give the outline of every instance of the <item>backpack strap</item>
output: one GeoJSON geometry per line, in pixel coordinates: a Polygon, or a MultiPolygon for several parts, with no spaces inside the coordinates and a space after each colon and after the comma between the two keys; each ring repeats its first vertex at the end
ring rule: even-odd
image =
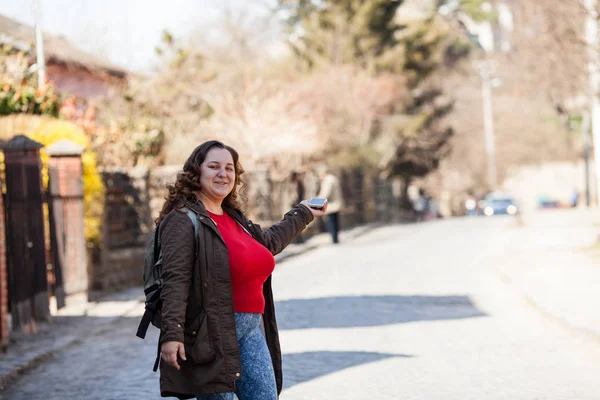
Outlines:
{"type": "Polygon", "coordinates": [[[159,335],[157,347],[157,354],[154,365],[153,366],[153,372],[155,372],[158,370],[160,361],[161,359],[161,342],[162,332],[160,332],[159,335]]]}
{"type": "MultiPolygon", "coordinates": [[[[158,285],[156,284],[144,290],[144,293],[147,297],[149,293],[156,291],[151,298],[146,300],[145,305],[145,310],[137,330],[136,336],[142,339],[144,339],[150,324],[156,311],[157,305],[157,301],[160,295],[160,291],[158,291],[158,285]]],[[[156,261],[159,255],[160,245],[160,234],[159,236],[160,222],[156,227],[154,233],[154,238],[153,259],[156,261]]]]}
{"type": "MultiPolygon", "coordinates": [[[[200,250],[200,244],[205,243],[204,236],[204,230],[200,230],[199,214],[193,210],[187,207],[182,207],[185,209],[188,216],[191,220],[194,226],[195,242],[195,256],[198,257],[200,250]]],[[[203,304],[207,304],[206,291],[202,289],[201,292],[202,292],[203,304]]],[[[207,256],[205,251],[204,253],[206,265],[210,265],[206,258],[207,256]]],[[[200,272],[200,277],[202,277],[202,272],[200,272]]]]}
{"type": "Polygon", "coordinates": [[[137,330],[136,336],[144,340],[149,326],[157,310],[160,295],[160,291],[156,290],[159,286],[155,285],[145,290],[146,295],[151,292],[155,291],[148,301],[146,299],[145,306],[145,310],[137,330]]]}
{"type": "Polygon", "coordinates": [[[198,215],[196,212],[189,208],[185,206],[181,208],[185,210],[188,217],[191,221],[193,225],[194,230],[195,250],[195,256],[197,256],[198,252],[198,241],[199,225],[200,223],[198,219],[198,215]]]}
{"type": "Polygon", "coordinates": [[[197,240],[198,233],[199,229],[199,223],[197,213],[189,208],[185,207],[182,208],[186,210],[187,217],[188,216],[192,223],[193,223],[195,236],[195,240],[197,240]]]}
{"type": "Polygon", "coordinates": [[[155,261],[156,261],[159,254],[160,244],[160,236],[159,231],[160,227],[160,223],[158,223],[155,230],[154,237],[154,245],[153,256],[155,261]]]}

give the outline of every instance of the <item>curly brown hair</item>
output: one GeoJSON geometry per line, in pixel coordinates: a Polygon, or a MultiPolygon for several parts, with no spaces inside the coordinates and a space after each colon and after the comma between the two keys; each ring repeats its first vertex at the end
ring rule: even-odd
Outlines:
{"type": "Polygon", "coordinates": [[[236,150],[231,147],[226,145],[219,141],[213,140],[201,144],[195,149],[185,163],[182,171],[178,173],[175,183],[166,185],[168,193],[159,216],[155,221],[157,225],[164,219],[164,217],[174,209],[182,208],[186,202],[196,203],[197,199],[194,192],[201,190],[200,178],[201,176],[201,166],[210,150],[214,147],[227,150],[231,153],[234,162],[235,176],[235,183],[233,189],[223,201],[223,207],[227,207],[239,210],[242,210],[242,206],[247,202],[247,198],[244,193],[247,183],[241,176],[244,172],[244,170],[239,162],[239,156],[236,150]]]}

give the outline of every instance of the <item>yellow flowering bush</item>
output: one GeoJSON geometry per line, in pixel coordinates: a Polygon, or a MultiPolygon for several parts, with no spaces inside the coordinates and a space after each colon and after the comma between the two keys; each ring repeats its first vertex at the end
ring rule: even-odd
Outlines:
{"type": "MultiPolygon", "coordinates": [[[[99,244],[101,237],[101,224],[103,212],[104,194],[104,185],[100,174],[97,169],[96,156],[94,152],[90,149],[89,140],[82,130],[78,126],[71,122],[53,119],[43,119],[41,123],[26,134],[30,138],[42,144],[46,147],[62,139],[67,139],[86,147],[82,155],[84,195],[84,209],[85,217],[84,232],[87,243],[99,244]]],[[[44,187],[47,188],[48,182],[48,157],[43,147],[41,150],[41,156],[43,167],[42,173],[43,177],[44,187]]]]}

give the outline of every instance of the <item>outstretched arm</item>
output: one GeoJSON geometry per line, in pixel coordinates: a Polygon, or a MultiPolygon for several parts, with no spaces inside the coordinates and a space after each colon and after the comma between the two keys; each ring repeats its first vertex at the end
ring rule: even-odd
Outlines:
{"type": "Polygon", "coordinates": [[[294,207],[285,214],[283,219],[264,231],[258,224],[257,225],[248,220],[246,228],[256,237],[260,238],[260,242],[267,247],[274,256],[279,253],[292,242],[295,237],[303,231],[306,227],[315,217],[324,215],[326,208],[318,211],[307,206],[308,200],[303,200],[300,204],[294,207]]]}

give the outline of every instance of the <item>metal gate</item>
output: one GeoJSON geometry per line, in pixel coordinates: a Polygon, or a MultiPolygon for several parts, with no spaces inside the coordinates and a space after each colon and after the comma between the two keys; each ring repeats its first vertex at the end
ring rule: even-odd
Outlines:
{"type": "Polygon", "coordinates": [[[42,188],[40,151],[41,144],[19,134],[4,145],[6,184],[6,234],[8,255],[8,279],[9,307],[12,315],[13,329],[21,329],[26,332],[36,331],[36,321],[47,320],[50,314],[49,306],[45,249],[44,216],[43,211],[44,193],[42,188]]]}

